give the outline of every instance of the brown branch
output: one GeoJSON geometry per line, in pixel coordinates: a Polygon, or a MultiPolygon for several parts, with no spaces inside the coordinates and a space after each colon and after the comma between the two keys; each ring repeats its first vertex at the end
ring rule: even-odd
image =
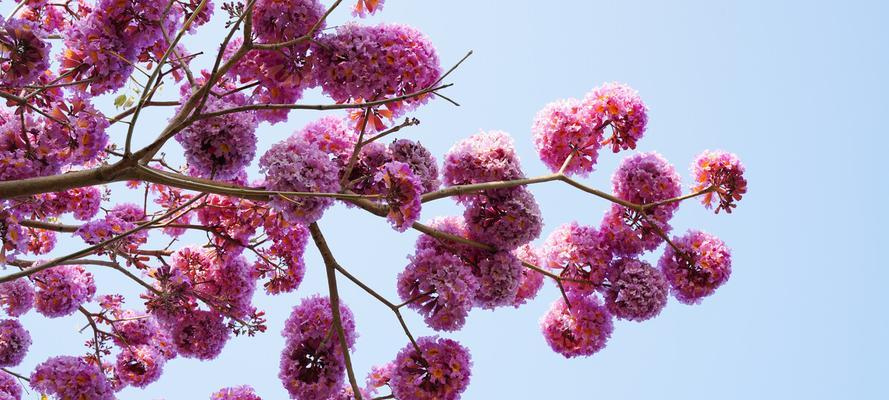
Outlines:
{"type": "Polygon", "coordinates": [[[313,223],[308,226],[313,239],[323,258],[326,268],[329,293],[334,326],[340,343],[350,383],[353,389],[353,394],[357,400],[361,400],[361,392],[356,380],[342,323],[339,305],[339,297],[335,273],[337,263],[317,223],[313,223]]]}

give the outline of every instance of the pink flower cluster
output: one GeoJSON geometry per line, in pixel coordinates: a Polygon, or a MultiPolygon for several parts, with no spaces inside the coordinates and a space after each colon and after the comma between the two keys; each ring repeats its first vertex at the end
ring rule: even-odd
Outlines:
{"type": "MultiPolygon", "coordinates": [[[[454,145],[445,156],[443,168],[443,179],[446,186],[464,185],[524,178],[519,158],[516,152],[512,138],[506,133],[501,131],[480,132],[463,140],[454,145]]],[[[468,202],[476,196],[462,195],[455,198],[462,202],[468,202]]],[[[495,191],[489,191],[486,193],[501,193],[508,190],[499,189],[495,191]]]]}
{"type": "Polygon", "coordinates": [[[32,342],[29,332],[25,329],[17,319],[0,320],[0,367],[11,367],[19,365],[25,357],[32,342]]]}
{"type": "MultiPolygon", "coordinates": [[[[612,177],[613,191],[618,198],[637,204],[647,204],[678,197],[681,193],[680,178],[671,164],[655,152],[634,154],[624,159],[612,177]]],[[[615,255],[632,257],[644,251],[655,250],[663,241],[653,224],[665,234],[671,230],[669,222],[678,206],[678,201],[649,208],[644,216],[636,211],[614,204],[605,216],[602,223],[602,230],[614,245],[615,255]]]]}
{"type": "Polygon", "coordinates": [[[224,388],[214,393],[210,396],[210,400],[262,400],[255,392],[253,388],[247,385],[225,388],[224,388]]]}
{"type": "MultiPolygon", "coordinates": [[[[241,112],[222,115],[197,121],[176,134],[175,138],[184,149],[186,158],[191,172],[201,177],[222,180],[227,180],[234,177],[250,164],[254,157],[257,139],[255,133],[258,124],[252,112],[241,112]]],[[[205,105],[204,112],[214,112],[236,107],[238,104],[225,98],[217,98],[211,95],[205,105]]]]}
{"type": "Polygon", "coordinates": [[[588,92],[583,100],[571,99],[556,101],[545,106],[537,114],[532,127],[534,142],[543,163],[554,172],[559,172],[564,165],[563,173],[585,176],[594,170],[599,150],[603,145],[610,144],[614,153],[624,149],[635,149],[637,141],[644,135],[647,124],[647,109],[635,90],[625,85],[617,83],[607,83],[588,92]],[[610,135],[606,136],[610,127],[610,135]]]}
{"type": "Polygon", "coordinates": [[[563,298],[555,301],[541,321],[541,328],[547,342],[554,351],[568,358],[583,356],[589,356],[603,349],[611,335],[613,328],[612,318],[605,306],[601,304],[595,295],[587,296],[578,295],[569,297],[570,308],[563,298]]]}
{"type": "Polygon", "coordinates": [[[9,316],[16,317],[23,315],[32,309],[34,305],[36,295],[33,286],[25,279],[18,279],[0,284],[0,305],[9,316]]]}
{"type": "Polygon", "coordinates": [[[236,255],[224,257],[209,251],[193,246],[180,248],[172,257],[171,265],[189,279],[195,295],[211,301],[217,311],[236,317],[243,317],[252,311],[251,301],[255,287],[252,265],[242,255],[236,255]]]}
{"type": "Polygon", "coordinates": [[[609,311],[617,318],[638,321],[643,321],[656,317],[667,304],[668,284],[662,272],[644,261],[633,259],[619,259],[614,262],[609,273],[609,279],[610,285],[605,292],[605,303],[609,311]]]}
{"type": "Polygon", "coordinates": [[[112,386],[102,371],[99,366],[89,363],[78,357],[66,356],[52,357],[36,367],[30,377],[30,385],[36,391],[63,399],[113,400],[115,395],[112,386]]]}
{"type": "Polygon", "coordinates": [[[64,265],[46,269],[33,275],[37,289],[35,299],[35,306],[37,311],[45,316],[52,318],[66,316],[74,313],[83,303],[91,301],[96,291],[93,275],[80,266],[72,265],[64,265]]]}
{"type": "Polygon", "coordinates": [[[401,350],[396,357],[391,375],[390,385],[395,398],[406,400],[452,400],[459,399],[461,394],[469,385],[472,362],[470,352],[454,340],[433,337],[421,337],[417,339],[418,350],[410,344],[401,350]]]}
{"type": "MultiPolygon", "coordinates": [[[[266,190],[281,191],[327,193],[335,193],[339,191],[339,170],[332,160],[319,147],[293,135],[288,139],[272,146],[260,159],[260,167],[265,176],[266,190]]],[[[280,211],[285,218],[294,223],[301,224],[309,224],[319,219],[327,208],[333,204],[333,199],[313,196],[278,195],[270,202],[271,206],[280,211]]]]}
{"type": "Polygon", "coordinates": [[[22,19],[13,19],[5,20],[0,16],[0,87],[17,88],[30,84],[36,80],[39,75],[49,68],[49,53],[51,46],[40,37],[45,34],[38,24],[22,19]]]}
{"type": "Polygon", "coordinates": [[[477,279],[457,255],[432,247],[422,248],[418,246],[414,255],[409,257],[411,263],[398,275],[397,282],[398,294],[403,301],[409,302],[407,306],[419,312],[430,327],[437,330],[453,331],[462,327],[470,310],[479,287],[477,279]]]}
{"type": "MultiPolygon", "coordinates": [[[[322,35],[317,39],[317,45],[313,47],[314,55],[313,69],[318,82],[326,94],[338,102],[363,101],[372,101],[415,93],[433,86],[441,74],[437,53],[427,37],[421,32],[409,26],[393,24],[383,24],[375,26],[363,26],[355,24],[346,24],[338,28],[334,33],[322,35]]],[[[394,118],[427,101],[431,94],[426,94],[386,105],[389,117],[394,118]]]]}
{"type": "Polygon", "coordinates": [[[599,289],[607,276],[609,265],[612,259],[612,248],[611,243],[602,232],[592,227],[581,225],[576,222],[572,222],[561,226],[554,230],[547,239],[540,253],[541,261],[545,267],[559,274],[561,278],[566,279],[563,283],[566,291],[581,294],[589,294],[599,289]]]}
{"type": "Polygon", "coordinates": [[[564,173],[585,176],[593,171],[598,157],[598,152],[602,145],[602,126],[597,125],[598,121],[590,114],[588,109],[581,101],[574,99],[556,101],[549,104],[539,111],[532,127],[534,142],[542,162],[554,172],[559,172],[570,155],[571,160],[564,169],[564,173]]]}
{"type": "Polygon", "coordinates": [[[689,230],[685,235],[673,238],[673,242],[679,251],[668,246],[659,261],[658,266],[663,272],[674,296],[679,301],[686,304],[697,304],[705,297],[714,293],[716,289],[727,281],[731,273],[731,254],[723,241],[707,233],[695,230],[689,230]]]}
{"type": "MultiPolygon", "coordinates": [[[[291,315],[287,320],[282,334],[287,341],[281,356],[279,377],[292,399],[328,399],[342,389],[345,373],[345,362],[343,358],[343,350],[334,327],[330,298],[315,295],[305,299],[295,307],[291,315]]],[[[354,346],[356,336],[354,321],[350,310],[344,305],[340,303],[340,313],[348,351],[354,346]]]]}
{"type": "Polygon", "coordinates": [[[721,210],[731,213],[733,208],[737,206],[735,202],[740,200],[747,189],[747,179],[743,176],[745,168],[736,155],[722,151],[711,151],[707,150],[698,156],[692,164],[692,170],[695,181],[694,191],[698,192],[709,189],[713,192],[706,193],[702,199],[703,204],[710,209],[715,199],[719,201],[716,209],[716,214],[721,210]]]}
{"type": "Polygon", "coordinates": [[[61,73],[66,75],[66,82],[84,81],[75,88],[97,95],[103,94],[123,87],[133,70],[134,63],[147,50],[163,39],[162,29],[172,32],[176,31],[181,9],[177,7],[171,8],[165,13],[169,2],[162,0],[139,1],[133,0],[99,0],[91,10],[65,32],[65,42],[66,48],[61,58],[61,73]]]}
{"type": "Polygon", "coordinates": [[[439,177],[437,162],[431,152],[418,142],[407,139],[400,139],[391,143],[388,148],[390,154],[393,160],[405,163],[409,165],[414,174],[422,182],[423,193],[426,193],[437,190],[441,184],[439,177]]]}
{"type": "Polygon", "coordinates": [[[5,400],[21,400],[22,389],[17,380],[11,375],[5,372],[0,371],[0,399],[5,400]]]}
{"type": "Polygon", "coordinates": [[[408,164],[398,161],[390,161],[382,166],[380,170],[374,175],[374,184],[379,192],[384,195],[388,208],[387,218],[397,231],[404,232],[419,218],[421,209],[422,182],[416,177],[408,164]]]}

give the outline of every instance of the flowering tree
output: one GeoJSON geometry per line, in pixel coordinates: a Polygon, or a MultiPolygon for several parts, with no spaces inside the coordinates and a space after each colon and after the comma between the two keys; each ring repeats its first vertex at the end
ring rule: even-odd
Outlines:
{"type": "MultiPolygon", "coordinates": [[[[542,334],[554,351],[567,357],[591,356],[608,344],[614,318],[643,322],[660,314],[670,293],[681,303],[693,304],[710,295],[730,277],[730,250],[715,236],[694,229],[671,237],[670,218],[684,199],[700,198],[705,206],[730,213],[747,189],[743,166],[732,153],[705,150],[692,164],[694,183],[685,195],[675,168],[656,152],[628,155],[613,174],[610,194],[578,181],[593,171],[600,151],[633,151],[646,132],[647,108],[633,88],[617,83],[603,84],[580,99],[554,101],[539,112],[532,128],[534,145],[551,174],[526,178],[508,133],[485,131],[457,142],[441,163],[418,141],[392,136],[420,122],[408,114],[431,100],[453,101],[441,93],[451,69],[444,71],[429,39],[412,27],[390,24],[370,26],[355,22],[325,30],[327,18],[342,1],[325,6],[317,0],[254,0],[224,3],[214,13],[227,21],[228,32],[216,52],[188,51],[179,41],[209,21],[215,10],[209,0],[122,0],[68,1],[22,0],[8,17],[0,19],[0,94],[7,103],[0,111],[0,260],[6,271],[0,278],[0,306],[11,317],[0,322],[0,399],[21,399],[22,385],[57,399],[111,399],[122,387],[144,387],[161,379],[164,365],[177,357],[213,360],[232,335],[253,335],[266,331],[264,313],[251,304],[257,284],[269,295],[297,291],[306,269],[302,256],[310,240],[322,256],[328,283],[329,293],[306,297],[294,307],[284,327],[279,377],[293,399],[457,399],[470,382],[471,350],[444,336],[415,337],[402,316],[409,309],[421,315],[429,327],[445,333],[461,329],[471,308],[519,307],[535,297],[546,279],[555,283],[562,293],[541,321],[542,334]],[[406,267],[395,279],[400,300],[386,299],[337,262],[318,223],[336,201],[387,219],[395,230],[422,232],[406,267]],[[353,314],[338,296],[338,281],[346,279],[392,310],[405,337],[405,347],[360,383],[351,366],[350,353],[357,339],[353,314]],[[33,309],[49,319],[81,313],[91,330],[88,354],[51,357],[29,373],[14,370],[31,346],[30,335],[17,318],[33,309]],[[529,244],[542,234],[542,215],[529,186],[554,180],[612,203],[598,226],[574,222],[554,229],[540,249],[529,244]],[[263,177],[251,181],[244,170],[255,161],[259,124],[283,124],[292,110],[343,110],[343,115],[320,118],[278,142],[257,159],[263,177]],[[139,300],[97,291],[91,268],[111,268],[145,290],[139,300]],[[170,119],[154,140],[141,149],[132,145],[143,109],[170,108],[170,119]],[[418,223],[423,204],[450,197],[465,208],[464,215],[437,217],[418,223]],[[144,204],[115,203],[103,185],[119,181],[145,192],[144,204]],[[60,234],[85,242],[81,251],[45,260],[60,234]],[[124,111],[110,117],[92,103],[96,96],[123,92],[114,103],[124,111]],[[181,145],[187,165],[170,165],[159,151],[173,139],[181,145]],[[300,103],[303,91],[318,86],[332,102],[318,106],[300,103]],[[179,246],[177,238],[192,230],[206,233],[206,242],[179,246]],[[155,100],[159,88],[178,84],[180,101],[155,100]],[[115,124],[126,125],[126,137],[114,144],[105,131],[115,124]],[[147,248],[152,234],[174,238],[167,248],[147,248]],[[193,72],[189,65],[198,57],[212,57],[211,69],[193,72]],[[642,260],[640,254],[663,249],[657,267],[642,260]],[[122,91],[129,81],[139,87],[136,97],[122,91]]],[[[251,387],[222,388],[211,399],[259,399],[251,387]]],[[[383,0],[361,0],[353,4],[355,18],[380,11],[383,0]]]]}

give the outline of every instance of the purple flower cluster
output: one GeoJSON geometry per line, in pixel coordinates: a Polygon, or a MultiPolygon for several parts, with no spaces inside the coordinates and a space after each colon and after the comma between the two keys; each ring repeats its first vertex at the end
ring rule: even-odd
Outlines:
{"type": "Polygon", "coordinates": [[[230,336],[230,330],[226,325],[222,316],[217,312],[202,310],[194,310],[177,320],[171,327],[171,332],[173,341],[179,354],[188,358],[195,358],[201,360],[209,360],[217,357],[221,352],[230,336]]]}
{"type": "MultiPolygon", "coordinates": [[[[347,24],[339,27],[334,33],[320,36],[314,50],[314,74],[325,93],[338,102],[371,101],[414,93],[434,85],[441,74],[437,53],[427,37],[421,32],[409,26],[393,24],[384,24],[373,26],[363,26],[355,24],[347,24]]],[[[396,104],[387,105],[392,117],[398,117],[405,111],[425,102],[431,95],[427,94],[410,98],[396,104]]]]}
{"type": "Polygon", "coordinates": [[[401,350],[396,357],[390,383],[395,398],[406,400],[454,400],[459,399],[461,394],[469,385],[472,363],[470,353],[467,349],[454,340],[434,337],[421,337],[416,340],[419,351],[410,344],[401,350]]]}
{"type": "MultiPolygon", "coordinates": [[[[316,146],[298,137],[292,137],[274,145],[260,158],[261,171],[265,174],[266,190],[325,193],[334,193],[339,191],[339,171],[336,165],[327,154],[316,146]]],[[[309,196],[283,196],[277,196],[270,202],[271,206],[280,211],[285,218],[294,223],[309,224],[319,219],[326,208],[333,204],[333,199],[329,198],[309,196]]]]}
{"type": "Polygon", "coordinates": [[[266,258],[258,258],[254,267],[257,275],[262,278],[269,277],[269,281],[265,283],[265,288],[268,294],[279,294],[296,290],[302,282],[305,271],[303,256],[307,243],[309,232],[304,226],[287,222],[287,220],[276,213],[272,213],[266,220],[264,225],[266,233],[272,242],[267,251],[260,250],[266,258]],[[276,265],[268,265],[272,258],[280,260],[287,266],[283,270],[276,265]]]}
{"type": "Polygon", "coordinates": [[[675,298],[684,304],[697,304],[705,297],[710,295],[730,278],[731,270],[731,254],[723,241],[714,236],[707,233],[695,230],[689,230],[685,235],[673,238],[672,242],[680,251],[674,250],[671,246],[667,247],[658,264],[663,272],[675,298]]]}
{"type": "MultiPolygon", "coordinates": [[[[198,120],[176,134],[175,138],[184,149],[186,158],[191,172],[201,177],[225,180],[235,177],[254,159],[257,139],[255,133],[258,124],[252,112],[242,112],[226,114],[210,118],[198,120]]],[[[209,96],[204,112],[214,112],[236,107],[237,104],[224,98],[209,96]]]]}
{"type": "Polygon", "coordinates": [[[611,125],[611,136],[601,143],[610,144],[614,153],[622,149],[635,149],[637,141],[644,135],[648,121],[647,108],[635,90],[626,85],[614,82],[615,83],[606,83],[592,90],[584,99],[585,106],[589,108],[588,112],[592,113],[593,126],[600,126],[611,125]]]}
{"type": "Polygon", "coordinates": [[[33,308],[35,301],[35,291],[32,285],[25,279],[18,279],[0,284],[0,305],[9,316],[14,317],[18,317],[25,314],[33,308]]]}
{"type": "Polygon", "coordinates": [[[18,320],[13,319],[0,320],[0,367],[12,367],[20,364],[26,355],[32,342],[29,332],[25,329],[18,320]]]}
{"type": "Polygon", "coordinates": [[[233,387],[224,388],[214,393],[210,396],[210,400],[263,400],[255,392],[251,386],[245,385],[233,387]]]}
{"type": "Polygon", "coordinates": [[[8,373],[0,371],[0,399],[5,400],[21,400],[22,388],[14,377],[8,373]]]}
{"type": "Polygon", "coordinates": [[[32,275],[37,287],[35,303],[36,311],[50,318],[62,317],[72,314],[84,303],[92,300],[96,290],[92,274],[88,272],[81,266],[69,265],[63,265],[50,268],[32,275]]]}
{"type": "Polygon", "coordinates": [[[476,305],[486,309],[493,309],[500,306],[513,305],[521,282],[524,268],[521,261],[515,255],[508,251],[501,251],[486,257],[480,257],[479,261],[472,262],[473,272],[479,282],[479,286],[474,299],[476,305]]]}
{"type": "Polygon", "coordinates": [[[4,108],[0,108],[0,181],[6,181],[34,177],[51,175],[59,172],[64,158],[63,152],[64,147],[59,144],[60,140],[54,132],[46,132],[38,128],[39,124],[29,116],[25,115],[25,127],[33,127],[29,129],[23,129],[20,116],[4,108]]]}
{"type": "Polygon", "coordinates": [[[543,225],[542,217],[537,203],[532,193],[523,187],[518,187],[508,191],[498,192],[496,196],[479,196],[469,203],[464,214],[470,238],[486,243],[503,250],[512,250],[537,238],[541,233],[543,225]]]}
{"type": "Polygon", "coordinates": [[[479,287],[478,281],[471,271],[458,256],[432,247],[424,248],[418,246],[414,255],[409,257],[410,263],[399,275],[397,281],[398,294],[403,301],[409,302],[407,306],[419,312],[429,326],[436,330],[453,331],[462,327],[470,310],[479,287]]]}
{"type": "Polygon", "coordinates": [[[45,35],[40,26],[30,21],[19,19],[13,19],[5,20],[0,16],[0,87],[19,88],[35,81],[39,75],[49,68],[49,53],[51,46],[39,36],[45,35]]]}
{"type": "Polygon", "coordinates": [[[299,131],[293,134],[307,142],[316,146],[324,152],[337,159],[339,163],[345,164],[352,153],[355,146],[358,140],[358,136],[356,132],[348,126],[342,117],[330,115],[308,123],[299,131]]]}
{"type": "Polygon", "coordinates": [[[609,279],[610,285],[605,292],[605,304],[611,314],[618,318],[627,320],[642,321],[656,317],[667,304],[668,284],[662,272],[644,261],[633,259],[619,259],[613,263],[609,272],[609,279]]]}
{"type": "Polygon", "coordinates": [[[589,113],[585,104],[575,99],[557,101],[549,104],[539,111],[532,126],[532,132],[534,136],[534,143],[544,164],[554,172],[559,172],[570,155],[572,159],[565,168],[563,172],[567,174],[575,174],[586,176],[593,171],[598,158],[598,152],[602,145],[602,126],[597,126],[597,120],[589,113]]]}
{"type": "MultiPolygon", "coordinates": [[[[257,37],[264,43],[279,43],[294,39],[308,34],[310,30],[321,18],[326,11],[323,5],[317,0],[256,0],[253,10],[253,24],[257,37]]],[[[308,41],[304,41],[302,44],[296,45],[305,51],[308,47],[308,41]]],[[[324,29],[323,20],[318,29],[324,29]]]]}
{"type": "MultiPolygon", "coordinates": [[[[638,204],[647,204],[676,197],[681,194],[680,178],[673,167],[659,154],[652,152],[635,154],[624,159],[612,177],[613,189],[616,196],[624,200],[638,204]]],[[[679,203],[673,202],[647,209],[644,217],[636,211],[614,204],[603,219],[602,230],[612,240],[616,256],[632,257],[644,251],[654,250],[664,241],[652,225],[656,226],[665,234],[671,230],[669,223],[679,203]]]]}
{"type": "Polygon", "coordinates": [[[734,202],[741,200],[747,189],[747,181],[743,175],[745,170],[743,165],[735,154],[722,151],[711,151],[707,150],[698,156],[692,164],[692,170],[695,181],[694,191],[712,190],[712,192],[705,194],[701,201],[707,208],[711,208],[714,200],[719,200],[716,209],[716,214],[721,210],[731,213],[733,208],[737,206],[734,202]]]}
{"type": "Polygon", "coordinates": [[[570,308],[562,297],[554,302],[549,310],[541,320],[541,328],[546,341],[554,351],[568,358],[583,356],[589,356],[604,348],[613,330],[612,318],[605,306],[601,304],[595,295],[587,296],[570,296],[570,308]]]}
{"type": "Polygon", "coordinates": [[[556,272],[566,280],[563,284],[567,291],[582,294],[589,294],[599,289],[607,276],[609,265],[612,259],[611,244],[600,231],[590,227],[573,222],[561,226],[552,232],[546,241],[540,254],[541,259],[545,267],[556,272]]]}
{"type": "Polygon", "coordinates": [[[382,166],[380,170],[374,175],[374,185],[377,191],[383,195],[388,206],[387,218],[395,230],[403,232],[409,228],[419,218],[422,206],[421,199],[423,188],[422,183],[408,164],[398,161],[390,161],[382,166]]]}
{"type": "Polygon", "coordinates": [[[174,253],[170,264],[182,273],[187,276],[195,293],[205,299],[209,300],[218,311],[236,317],[242,317],[252,311],[251,302],[255,287],[255,280],[252,275],[253,265],[240,255],[231,255],[227,257],[193,246],[186,246],[174,253]]]}
{"type": "MultiPolygon", "coordinates": [[[[544,275],[529,268],[523,268],[517,291],[512,305],[516,308],[535,298],[543,285],[544,275]]],[[[537,250],[530,244],[526,244],[514,250],[513,253],[519,260],[537,266],[542,265],[541,260],[537,250]]]]}
{"type": "MultiPolygon", "coordinates": [[[[499,131],[492,131],[479,133],[463,140],[454,145],[445,156],[443,168],[444,183],[448,186],[482,183],[495,181],[519,179],[524,177],[518,156],[512,139],[507,133],[499,131]]],[[[467,202],[476,197],[471,195],[456,196],[457,201],[467,202]]],[[[500,189],[489,193],[501,193],[512,189],[500,189]]]]}
{"type": "Polygon", "coordinates": [[[160,378],[166,358],[157,348],[147,345],[139,345],[137,346],[127,346],[121,351],[117,357],[115,365],[115,370],[116,376],[122,383],[140,388],[143,388],[156,381],[160,378]]]}
{"type": "Polygon", "coordinates": [[[11,212],[0,209],[0,265],[6,266],[7,259],[25,250],[27,245],[28,240],[21,225],[19,223],[19,218],[11,212]]]}
{"type": "Polygon", "coordinates": [[[81,90],[88,91],[93,95],[100,95],[123,87],[134,68],[134,63],[142,53],[163,39],[162,27],[169,32],[175,32],[181,9],[174,7],[165,13],[169,2],[162,0],[139,1],[133,0],[99,0],[92,9],[64,33],[66,49],[61,57],[61,73],[66,75],[65,80],[69,82],[80,81],[89,82],[74,86],[81,90]]]}
{"type": "MultiPolygon", "coordinates": [[[[335,331],[329,298],[313,295],[294,308],[293,312],[286,322],[282,334],[287,341],[281,356],[279,377],[292,399],[327,399],[334,395],[342,388],[345,374],[345,364],[342,347],[335,331]]],[[[345,305],[340,304],[340,310],[343,330],[346,337],[347,351],[353,347],[356,336],[354,322],[351,312],[345,305]]]]}
{"type": "Polygon", "coordinates": [[[36,367],[30,377],[30,385],[34,390],[44,394],[52,395],[60,399],[114,400],[114,392],[112,386],[99,366],[88,363],[79,357],[67,356],[52,357],[36,367]]]}
{"type": "Polygon", "coordinates": [[[421,143],[412,141],[408,139],[400,139],[393,142],[389,145],[389,152],[393,160],[403,162],[409,165],[415,176],[419,178],[422,183],[423,189],[423,194],[437,190],[441,184],[436,160],[429,150],[424,147],[421,143]]]}
{"type": "MultiPolygon", "coordinates": [[[[145,216],[141,207],[131,203],[122,203],[117,205],[101,219],[91,221],[82,225],[75,231],[75,235],[81,237],[86,243],[95,245],[108,240],[132,229],[136,227],[138,223],[143,221],[145,216]]],[[[137,232],[117,241],[111,245],[125,251],[136,249],[147,241],[147,232],[143,230],[137,232]]]]}

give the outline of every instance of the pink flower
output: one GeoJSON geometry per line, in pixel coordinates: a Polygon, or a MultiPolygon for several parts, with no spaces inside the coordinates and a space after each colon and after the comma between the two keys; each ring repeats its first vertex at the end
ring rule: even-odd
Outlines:
{"type": "Polygon", "coordinates": [[[115,366],[115,374],[123,383],[137,387],[143,388],[156,381],[160,378],[166,358],[153,347],[144,345],[137,346],[129,346],[123,349],[117,358],[115,366]]]}
{"type": "MultiPolygon", "coordinates": [[[[314,295],[302,300],[300,304],[294,307],[290,315],[284,324],[282,335],[288,340],[299,340],[306,337],[313,337],[326,338],[333,325],[333,318],[330,300],[327,296],[314,295]]],[[[357,336],[354,319],[351,311],[345,304],[339,303],[340,310],[341,324],[343,328],[347,344],[349,348],[353,347],[357,336]]],[[[334,337],[334,341],[339,340],[334,337]]]]}
{"type": "Polygon", "coordinates": [[[230,331],[224,323],[222,315],[216,312],[197,310],[178,320],[172,327],[171,333],[179,354],[185,357],[203,360],[209,360],[215,358],[220,354],[230,335],[230,331]]]}
{"type": "Polygon", "coordinates": [[[422,183],[424,193],[437,190],[441,184],[436,160],[432,154],[422,144],[406,139],[400,139],[393,142],[389,145],[389,152],[394,160],[403,162],[409,165],[415,176],[419,178],[422,183]]]}
{"type": "MultiPolygon", "coordinates": [[[[387,24],[372,26],[363,26],[355,24],[347,24],[337,28],[335,33],[320,35],[314,48],[314,74],[325,93],[338,102],[372,101],[414,93],[434,85],[441,74],[438,56],[434,48],[426,36],[416,29],[405,25],[387,24]]],[[[432,95],[426,94],[386,105],[387,109],[382,114],[391,118],[397,118],[405,112],[426,102],[432,95]]],[[[370,129],[382,129],[376,124],[368,124],[370,129]]]]}
{"type": "MultiPolygon", "coordinates": [[[[444,182],[446,186],[473,184],[495,181],[520,179],[524,177],[521,167],[519,158],[515,150],[513,140],[507,133],[499,131],[484,132],[471,136],[454,145],[445,156],[443,170],[444,182]]],[[[462,195],[454,198],[461,202],[467,202],[477,196],[469,195],[462,195]]],[[[490,194],[507,192],[513,189],[500,189],[487,192],[490,194]]]]}
{"type": "Polygon", "coordinates": [[[622,149],[635,149],[637,141],[644,135],[647,124],[647,108],[636,91],[627,85],[616,83],[606,83],[592,90],[583,100],[584,105],[591,114],[591,118],[601,123],[611,125],[611,137],[604,140],[603,144],[611,144],[613,152],[617,152],[622,149]]]}
{"type": "Polygon", "coordinates": [[[547,239],[540,253],[541,260],[545,267],[558,273],[564,280],[563,285],[567,291],[588,294],[600,289],[607,275],[608,268],[612,258],[609,242],[602,233],[591,227],[579,225],[576,221],[561,226],[551,233],[547,239]]]}
{"type": "Polygon", "coordinates": [[[524,268],[518,258],[508,251],[502,251],[492,254],[484,254],[470,262],[473,273],[478,281],[479,285],[474,298],[475,304],[486,309],[493,309],[500,306],[510,305],[515,301],[524,268]]]}
{"type": "Polygon", "coordinates": [[[378,191],[385,196],[385,200],[388,206],[387,218],[397,231],[404,232],[419,218],[421,209],[422,182],[416,177],[408,164],[397,161],[392,161],[383,165],[373,178],[378,191]]]}
{"type": "Polygon", "coordinates": [[[721,210],[731,213],[733,208],[737,206],[734,202],[739,201],[747,190],[747,181],[743,175],[745,170],[743,165],[735,154],[722,151],[711,151],[707,150],[698,156],[691,167],[695,180],[694,192],[701,191],[712,188],[713,192],[703,195],[702,202],[707,208],[711,208],[714,200],[718,199],[719,203],[716,208],[716,214],[721,210]]]}
{"type": "MultiPolygon", "coordinates": [[[[512,305],[516,308],[535,298],[543,285],[544,276],[539,272],[523,267],[518,289],[512,305]]],[[[513,253],[518,259],[536,266],[541,267],[542,263],[538,252],[531,244],[526,244],[514,250],[513,253]]]]}
{"type": "Polygon", "coordinates": [[[0,399],[9,400],[21,400],[22,390],[21,386],[16,379],[11,375],[5,372],[0,371],[0,399]],[[3,395],[8,396],[4,398],[3,395]]]}
{"type": "MultiPolygon", "coordinates": [[[[175,138],[185,150],[185,156],[191,171],[200,177],[224,180],[235,176],[250,164],[255,154],[256,140],[255,131],[258,125],[253,113],[249,112],[227,114],[197,121],[176,134],[175,138]]],[[[210,95],[203,111],[212,112],[232,108],[238,106],[234,102],[210,95]]]]}
{"type": "Polygon", "coordinates": [[[51,358],[36,367],[30,377],[30,385],[37,392],[55,396],[60,399],[114,400],[114,395],[112,387],[99,367],[88,363],[81,358],[69,356],[61,356],[51,358]]]}
{"type": "Polygon", "coordinates": [[[714,236],[701,231],[689,230],[685,235],[673,238],[673,243],[680,251],[674,250],[672,246],[667,246],[664,254],[660,259],[658,265],[663,272],[670,285],[671,291],[675,298],[685,304],[699,304],[703,298],[712,294],[729,279],[731,272],[731,256],[730,251],[725,245],[723,241],[714,236]]]}
{"type": "Polygon", "coordinates": [[[662,272],[644,261],[633,259],[619,259],[612,264],[608,279],[610,284],[605,293],[605,305],[616,318],[638,321],[639,322],[653,318],[658,315],[667,304],[668,285],[662,272]]]}
{"type": "Polygon", "coordinates": [[[0,284],[0,304],[10,317],[18,317],[25,314],[34,306],[35,300],[35,291],[31,284],[27,280],[22,278],[0,284]]]}
{"type": "Polygon", "coordinates": [[[38,312],[50,318],[62,317],[72,314],[84,303],[92,300],[96,290],[92,274],[88,272],[81,266],[65,265],[50,268],[32,275],[37,287],[35,306],[38,312]]]}
{"type": "Polygon", "coordinates": [[[583,356],[589,356],[603,349],[611,335],[613,328],[612,317],[603,305],[601,305],[597,298],[593,296],[570,296],[571,307],[569,308],[562,297],[553,303],[550,309],[541,321],[541,328],[546,341],[554,351],[568,358],[583,356]]]}
{"type": "Polygon", "coordinates": [[[550,103],[538,112],[532,127],[535,145],[542,161],[552,172],[558,172],[570,155],[574,153],[570,162],[563,173],[586,176],[594,170],[597,159],[602,137],[602,124],[600,120],[586,111],[584,104],[574,98],[550,103]]]}
{"type": "MultiPolygon", "coordinates": [[[[657,152],[635,154],[625,158],[612,177],[613,191],[618,198],[637,204],[647,204],[676,197],[681,195],[681,187],[680,178],[673,167],[657,152]]],[[[654,227],[658,227],[666,235],[671,229],[669,222],[678,206],[678,201],[653,207],[646,211],[647,220],[639,212],[614,204],[602,221],[602,231],[614,245],[615,254],[626,257],[632,257],[644,251],[654,250],[664,241],[654,227]]]]}
{"type": "Polygon", "coordinates": [[[32,342],[29,332],[25,330],[19,321],[14,319],[8,319],[0,321],[0,367],[13,367],[19,365],[25,357],[32,342]]]}
{"type": "Polygon", "coordinates": [[[470,238],[493,246],[502,250],[511,250],[538,238],[542,230],[543,222],[538,205],[532,193],[523,187],[518,187],[513,190],[502,192],[502,196],[478,196],[468,205],[464,214],[468,229],[470,238]]]}
{"type": "Polygon", "coordinates": [[[262,400],[255,392],[251,386],[243,385],[244,386],[231,387],[222,389],[211,395],[210,400],[262,400]]]}
{"type": "Polygon", "coordinates": [[[431,248],[417,248],[415,254],[409,258],[410,263],[403,272],[399,274],[397,284],[398,294],[403,301],[410,302],[407,306],[421,314],[428,325],[436,330],[453,331],[462,327],[468,314],[472,307],[474,298],[479,286],[478,281],[469,268],[457,256],[431,248]]]}
{"type": "Polygon", "coordinates": [[[433,336],[417,338],[418,351],[410,343],[402,349],[395,358],[390,384],[394,396],[399,399],[406,400],[456,400],[467,387],[470,380],[472,361],[468,350],[457,342],[452,340],[433,336]]]}
{"type": "Polygon", "coordinates": [[[37,23],[16,18],[5,20],[0,16],[0,73],[0,87],[17,88],[30,84],[42,73],[49,68],[49,53],[51,46],[40,37],[45,34],[37,23]]]}
{"type": "MultiPolygon", "coordinates": [[[[284,141],[277,143],[260,158],[260,170],[265,174],[266,188],[270,190],[327,193],[334,193],[340,190],[338,169],[328,155],[315,146],[297,137],[292,137],[284,141]]],[[[319,219],[326,208],[333,204],[332,198],[316,197],[277,196],[269,203],[292,223],[309,224],[319,219]]]]}

